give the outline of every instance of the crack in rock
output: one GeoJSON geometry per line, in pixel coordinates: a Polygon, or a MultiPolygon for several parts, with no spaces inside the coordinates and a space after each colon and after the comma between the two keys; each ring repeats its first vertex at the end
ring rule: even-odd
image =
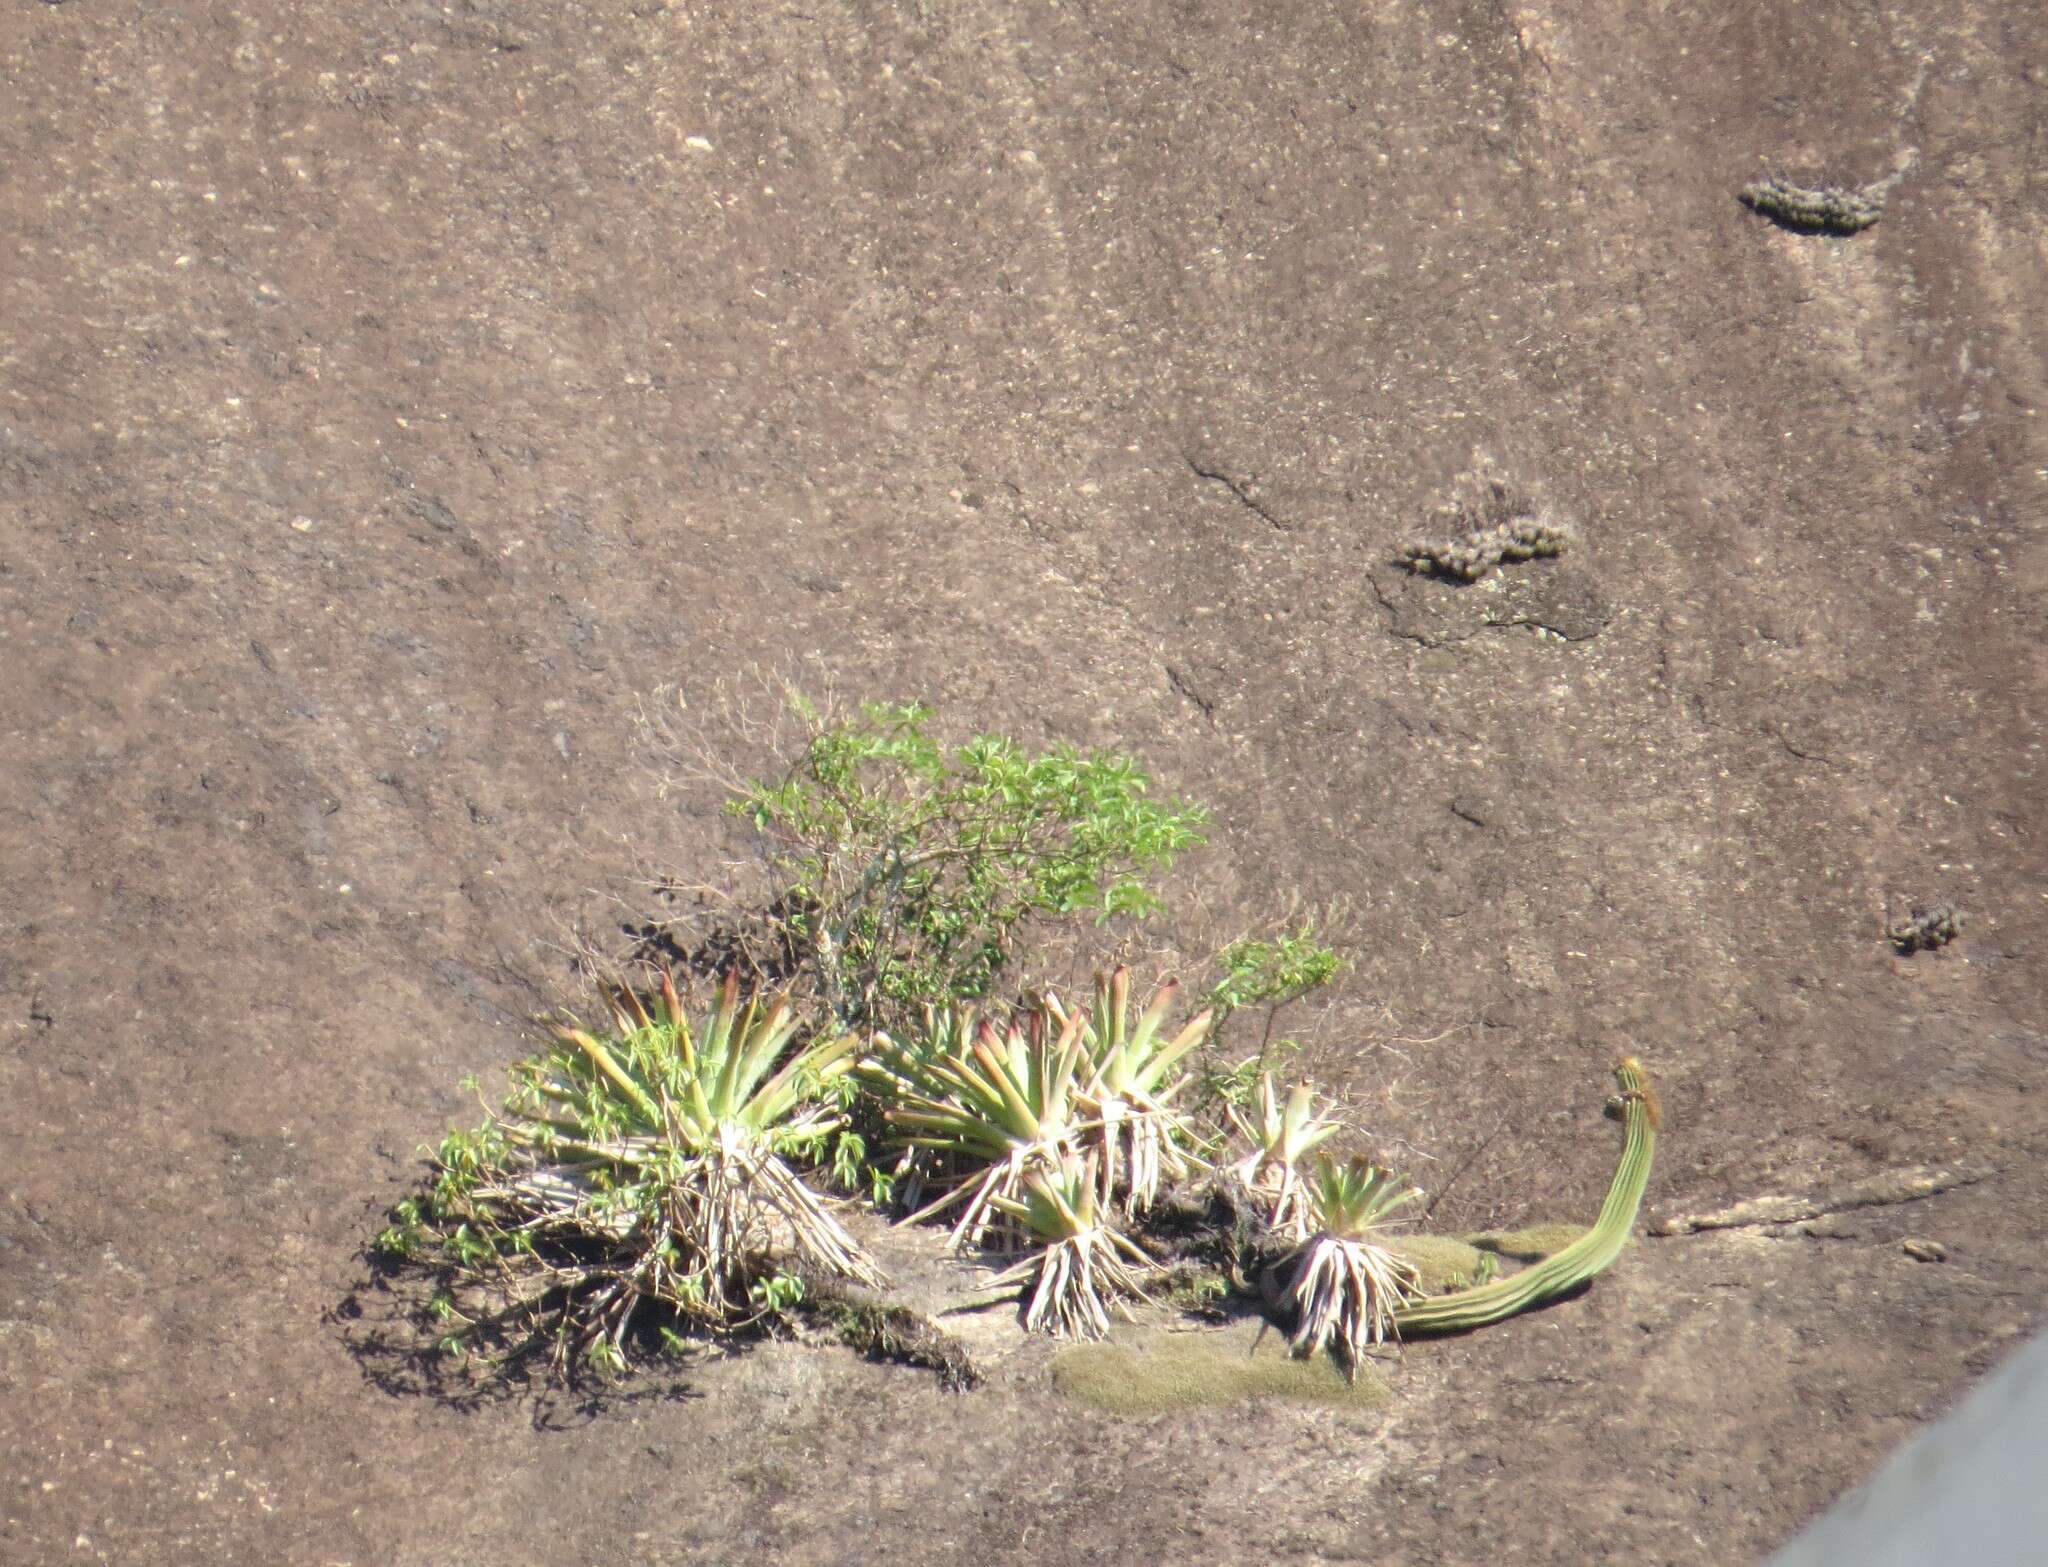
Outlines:
{"type": "Polygon", "coordinates": [[[1269,511],[1252,491],[1257,479],[1239,479],[1213,462],[1186,452],[1183,457],[1192,472],[1202,480],[1222,485],[1241,504],[1278,531],[1290,531],[1290,525],[1269,511]]]}
{"type": "Polygon", "coordinates": [[[1399,588],[1391,592],[1379,569],[1367,571],[1367,582],[1380,608],[1388,614],[1387,634],[1432,649],[1456,646],[1486,631],[1526,628],[1547,642],[1586,643],[1599,636],[1613,619],[1614,608],[1597,590],[1589,573],[1567,566],[1551,566],[1540,579],[1521,579],[1498,588],[1447,585],[1405,575],[1399,588]]]}

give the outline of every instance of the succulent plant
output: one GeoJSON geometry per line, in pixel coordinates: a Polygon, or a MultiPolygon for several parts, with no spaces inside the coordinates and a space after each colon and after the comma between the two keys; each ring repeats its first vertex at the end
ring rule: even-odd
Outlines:
{"type": "Polygon", "coordinates": [[[1292,1341],[1296,1354],[1308,1355],[1333,1346],[1352,1377],[1367,1347],[1383,1342],[1393,1330],[1396,1309],[1415,1294],[1420,1279],[1416,1268],[1378,1243],[1377,1234],[1393,1211],[1421,1194],[1387,1171],[1359,1157],[1341,1164],[1322,1154],[1308,1186],[1307,1203],[1315,1232],[1279,1266],[1297,1321],[1292,1341]]]}
{"type": "Polygon", "coordinates": [[[1120,1199],[1127,1213],[1141,1213],[1156,1200],[1165,1180],[1183,1178],[1199,1160],[1200,1137],[1172,1101],[1191,1079],[1179,1066],[1207,1037],[1214,1013],[1204,1009],[1169,1038],[1163,1029],[1180,989],[1174,980],[1163,984],[1136,1018],[1130,1011],[1131,974],[1121,965],[1110,976],[1097,976],[1093,1008],[1070,1018],[1056,997],[1048,996],[1044,1005],[1064,1028],[1079,1023],[1086,1052],[1086,1075],[1078,1097],[1092,1120],[1086,1141],[1099,1152],[1100,1190],[1105,1204],[1120,1199]]]}
{"type": "Polygon", "coordinates": [[[1032,1173],[1058,1170],[1079,1148],[1085,1119],[1079,1096],[1087,1055],[1079,1018],[1053,1034],[1049,1013],[1010,1019],[1005,1027],[981,1018],[970,1039],[958,1028],[950,1038],[907,1046],[880,1034],[872,1043],[862,1076],[888,1102],[884,1117],[907,1149],[930,1157],[926,1178],[949,1184],[948,1191],[910,1216],[919,1220],[965,1203],[951,1235],[951,1245],[1012,1243],[1020,1238],[995,1199],[1017,1199],[1032,1173]]]}
{"type": "Polygon", "coordinates": [[[1200,1164],[1199,1134],[1172,1102],[1189,1079],[1178,1067],[1206,1036],[1210,1014],[1203,1012],[1169,1036],[1163,1027],[1179,990],[1169,982],[1133,1017],[1128,969],[1098,978],[1093,1008],[1071,1012],[1050,994],[999,1024],[967,1010],[927,1010],[925,1029],[908,1043],[877,1035],[861,1068],[861,1079],[886,1102],[884,1118],[906,1150],[906,1169],[918,1184],[942,1184],[948,1189],[911,1216],[919,1219],[965,1203],[953,1229],[952,1244],[1022,1245],[1025,1239],[996,1198],[1019,1200],[1033,1172],[1058,1172],[1071,1158],[1091,1157],[1101,1207],[1140,1212],[1156,1199],[1163,1184],[1200,1164]]]}
{"type": "Polygon", "coordinates": [[[1084,1164],[1070,1160],[1056,1172],[1036,1171],[1030,1176],[1021,1199],[999,1196],[993,1201],[1041,1245],[1036,1253],[993,1281],[997,1288],[1013,1284],[1031,1288],[1024,1314],[1026,1330],[1061,1337],[1101,1338],[1108,1332],[1111,1312],[1129,1298],[1146,1298],[1142,1275],[1151,1269],[1150,1260],[1127,1238],[1114,1229],[1098,1200],[1099,1176],[1092,1159],[1084,1164]]]}
{"type": "Polygon", "coordinates": [[[1313,1113],[1313,1091],[1306,1082],[1292,1085],[1283,1106],[1271,1072],[1260,1076],[1257,1093],[1257,1118],[1255,1123],[1233,1105],[1226,1110],[1231,1124],[1254,1145],[1232,1170],[1254,1195],[1267,1201],[1266,1222],[1272,1229],[1300,1241],[1308,1236],[1309,1203],[1298,1165],[1310,1153],[1342,1129],[1341,1122],[1313,1113]]]}
{"type": "Polygon", "coordinates": [[[857,1042],[848,1036],[798,1043],[798,1025],[785,998],[742,997],[737,976],[729,976],[707,1014],[693,1025],[668,974],[648,1000],[622,985],[606,993],[610,1030],[558,1025],[553,1049],[517,1068],[514,1091],[479,1131],[444,1141],[433,1199],[401,1207],[401,1224],[384,1233],[384,1249],[419,1259],[438,1255],[464,1286],[494,1286],[511,1300],[491,1314],[492,1323],[524,1322],[531,1342],[543,1336],[609,1370],[624,1367],[626,1334],[642,1305],[666,1306],[673,1318],[721,1329],[782,1309],[801,1294],[803,1271],[877,1285],[881,1276],[862,1248],[790,1163],[815,1156],[844,1120],[827,1092],[856,1062],[857,1042]]]}

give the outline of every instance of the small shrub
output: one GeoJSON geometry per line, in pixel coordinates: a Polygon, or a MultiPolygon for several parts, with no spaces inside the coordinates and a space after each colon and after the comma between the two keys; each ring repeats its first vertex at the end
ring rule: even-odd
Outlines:
{"type": "Polygon", "coordinates": [[[1298,1040],[1273,1037],[1281,1010],[1332,983],[1347,965],[1338,952],[1321,939],[1315,919],[1302,919],[1298,925],[1280,927],[1270,938],[1247,936],[1225,945],[1216,960],[1220,972],[1204,999],[1214,1019],[1210,1033],[1212,1045],[1198,1069],[1197,1102],[1225,1126],[1251,1111],[1260,1083],[1269,1071],[1302,1049],[1298,1040]],[[1257,1051],[1226,1066],[1216,1047],[1238,1015],[1263,1008],[1264,1020],[1257,1051]]]}
{"type": "Polygon", "coordinates": [[[1333,981],[1346,965],[1341,955],[1319,940],[1315,920],[1303,920],[1297,929],[1280,931],[1271,940],[1248,937],[1229,943],[1217,957],[1222,972],[1206,996],[1206,1004],[1215,1014],[1219,1025],[1237,1011],[1258,1006],[1277,1008],[1299,999],[1333,981]]]}
{"type": "Polygon", "coordinates": [[[812,727],[801,752],[782,778],[745,784],[728,808],[763,834],[790,942],[820,998],[842,1025],[908,1029],[924,1007],[987,997],[1029,923],[1149,916],[1162,906],[1147,879],[1205,840],[1206,812],[1182,802],[1153,800],[1149,776],[1128,756],[1061,746],[1034,756],[1007,739],[985,735],[951,748],[931,735],[931,711],[920,706],[865,705],[853,721],[829,723],[799,703],[812,727]]]}

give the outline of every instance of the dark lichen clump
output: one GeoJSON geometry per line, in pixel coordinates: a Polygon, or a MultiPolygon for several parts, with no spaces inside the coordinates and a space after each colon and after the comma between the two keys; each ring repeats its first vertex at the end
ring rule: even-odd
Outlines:
{"type": "Polygon", "coordinates": [[[850,1348],[873,1359],[916,1366],[935,1372],[945,1386],[964,1391],[980,1386],[984,1376],[961,1341],[918,1312],[902,1307],[837,1301],[826,1304],[822,1313],[831,1329],[850,1348]]]}
{"type": "Polygon", "coordinates": [[[1928,907],[1914,905],[1906,918],[1887,925],[1886,936],[1896,950],[1903,954],[1941,947],[1956,938],[1967,917],[1948,903],[1941,903],[1928,907]]]}
{"type": "Polygon", "coordinates": [[[1858,190],[1835,186],[1805,187],[1775,176],[1746,186],[1737,198],[1753,211],[1785,227],[1802,232],[1852,235],[1873,226],[1882,215],[1884,200],[1882,189],[1872,186],[1858,190]]]}
{"type": "Polygon", "coordinates": [[[1570,528],[1543,515],[1529,499],[1497,479],[1488,483],[1486,496],[1478,506],[1453,506],[1440,510],[1439,518],[1458,530],[1447,537],[1411,542],[1398,550],[1396,560],[1418,574],[1436,574],[1468,582],[1480,580],[1500,564],[1561,555],[1573,540],[1570,528]]]}

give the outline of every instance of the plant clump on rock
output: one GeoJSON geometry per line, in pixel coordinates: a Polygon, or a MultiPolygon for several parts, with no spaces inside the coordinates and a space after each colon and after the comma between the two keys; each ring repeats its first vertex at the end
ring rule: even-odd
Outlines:
{"type": "Polygon", "coordinates": [[[1420,1192],[1362,1157],[1340,1163],[1323,1154],[1308,1187],[1307,1205],[1312,1232],[1278,1267],[1280,1291],[1297,1319],[1292,1341],[1297,1354],[1313,1354],[1330,1346],[1353,1375],[1367,1348],[1384,1342],[1394,1332],[1395,1312],[1417,1293],[1418,1269],[1382,1243],[1382,1230],[1395,1210],[1420,1196],[1420,1192]]]}
{"type": "Polygon", "coordinates": [[[1097,1171],[1069,1163],[1056,1174],[1033,1173],[1022,1201],[999,1196],[996,1204],[1017,1220],[1039,1247],[1033,1254],[994,1281],[998,1287],[1014,1284],[1030,1291],[1023,1318],[1027,1331],[1045,1332],[1057,1337],[1101,1338],[1110,1330],[1110,1312],[1128,1298],[1145,1298],[1144,1275],[1154,1270],[1149,1257],[1109,1223],[1098,1199],[1097,1171]]]}
{"type": "Polygon", "coordinates": [[[1957,937],[1966,922],[1966,916],[1952,905],[1944,902],[1928,906],[1914,904],[1903,918],[1889,923],[1886,928],[1886,938],[1900,954],[1907,955],[1922,950],[1931,950],[1945,945],[1957,937]]]}
{"type": "Polygon", "coordinates": [[[1882,215],[1885,202],[1884,188],[1875,185],[1856,189],[1833,185],[1805,186],[1775,175],[1743,187],[1737,198],[1752,211],[1794,231],[1849,236],[1874,226],[1882,215]]]}
{"type": "Polygon", "coordinates": [[[1531,499],[1497,476],[1488,476],[1478,505],[1457,504],[1441,509],[1439,515],[1449,535],[1409,542],[1395,554],[1398,562],[1418,574],[1432,574],[1470,583],[1484,578],[1504,562],[1519,562],[1562,555],[1574,541],[1573,529],[1543,513],[1531,499]]]}
{"type": "Polygon", "coordinates": [[[1313,1088],[1307,1083],[1292,1084],[1283,1103],[1271,1072],[1258,1080],[1256,1119],[1233,1104],[1226,1109],[1234,1129],[1251,1144],[1250,1150],[1233,1168],[1233,1173],[1263,1206],[1262,1220],[1272,1231],[1300,1240],[1307,1238],[1311,1204],[1299,1167],[1306,1155],[1343,1130],[1342,1122],[1313,1112],[1313,1088]]]}
{"type": "Polygon", "coordinates": [[[501,1337],[510,1355],[550,1345],[559,1365],[578,1359],[603,1372],[625,1368],[630,1331],[644,1321],[670,1337],[692,1328],[727,1330],[782,1312],[802,1296],[804,1270],[874,1285],[881,1281],[874,1263],[796,1167],[819,1154],[845,1119],[833,1089],[856,1063],[857,1043],[851,1036],[799,1038],[800,1025],[785,997],[742,996],[736,975],[727,979],[705,1016],[693,1024],[669,975],[649,999],[622,985],[608,994],[612,1028],[599,1032],[558,1024],[552,1049],[516,1067],[513,1091],[476,1131],[449,1135],[435,1157],[437,1179],[429,1196],[404,1203],[378,1243],[385,1254],[429,1266],[442,1277],[435,1303],[450,1349],[501,1337]]]}
{"type": "MultiPolygon", "coordinates": [[[[1624,1159],[1595,1227],[1505,1279],[1471,1246],[1430,1272],[1390,1236],[1392,1215],[1419,1194],[1375,1162],[1325,1150],[1348,1129],[1307,1082],[1286,1082],[1276,1068],[1299,1044],[1273,1037],[1273,1015],[1336,976],[1343,963],[1306,918],[1225,945],[1216,976],[1190,1008],[1170,978],[1141,1002],[1127,964],[1097,975],[1089,1005],[1069,1008],[1051,988],[1025,989],[1009,1007],[990,998],[1031,928],[1138,917],[1160,906],[1146,879],[1201,836],[1198,808],[1150,801],[1145,774],[1124,758],[1057,749],[1034,759],[998,738],[949,749],[930,737],[923,708],[867,708],[851,723],[815,722],[800,760],[779,782],[737,787],[738,810],[772,840],[776,881],[754,924],[681,958],[703,980],[705,949],[734,958],[698,1012],[668,966],[599,985],[607,1026],[560,1020],[480,1126],[442,1140],[426,1193],[400,1203],[374,1250],[434,1281],[424,1315],[439,1346],[498,1368],[542,1351],[558,1374],[617,1376],[650,1344],[675,1349],[773,1328],[800,1313],[866,1352],[930,1366],[957,1386],[978,1378],[962,1347],[886,1284],[836,1193],[859,1192],[909,1222],[944,1220],[947,1251],[994,1260],[986,1300],[1020,1298],[1026,1330],[1095,1339],[1154,1289],[1216,1317],[1226,1290],[1264,1297],[1303,1357],[1329,1352],[1354,1377],[1362,1357],[1394,1336],[1480,1327],[1581,1285],[1616,1257],[1629,1236],[1651,1165],[1658,1111],[1647,1077],[1632,1059],[1617,1067],[1624,1159]],[[1257,1050],[1228,1067],[1218,1036],[1250,1007],[1266,1010],[1257,1050]],[[780,953],[775,984],[745,954],[780,953]],[[887,1141],[895,1163],[870,1162],[870,1143],[887,1141]]],[[[1486,525],[1534,541],[1527,504],[1495,480],[1486,525]]]]}
{"type": "Polygon", "coordinates": [[[952,1249],[1036,1253],[994,1281],[993,1287],[1035,1285],[1025,1315],[1028,1328],[1094,1337],[1109,1327],[1104,1300],[1141,1292],[1133,1268],[1151,1264],[1117,1225],[1144,1212],[1166,1181],[1183,1178],[1201,1163],[1202,1134],[1173,1101],[1190,1080],[1180,1063],[1205,1037],[1211,1019],[1205,1011],[1169,1033],[1166,1023],[1179,989],[1169,980],[1134,1017],[1128,968],[1098,978],[1092,1009],[1069,1011],[1050,995],[1017,1009],[1003,1024],[968,1013],[932,1012],[924,1032],[907,1044],[877,1035],[860,1078],[884,1104],[883,1119],[905,1151],[894,1178],[917,1192],[936,1186],[940,1194],[910,1214],[911,1221],[957,1212],[948,1241],[952,1249]]]}

